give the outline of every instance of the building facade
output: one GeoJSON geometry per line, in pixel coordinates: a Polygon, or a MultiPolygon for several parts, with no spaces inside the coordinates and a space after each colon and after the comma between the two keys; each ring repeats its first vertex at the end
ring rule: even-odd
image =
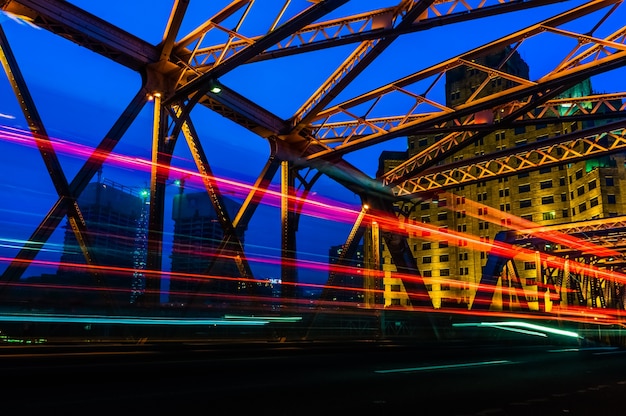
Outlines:
{"type": "Polygon", "coordinates": [[[72,286],[72,290],[66,291],[66,296],[73,296],[72,302],[84,304],[98,304],[112,301],[118,306],[130,305],[136,299],[137,293],[132,290],[141,287],[135,281],[142,278],[145,267],[145,235],[145,224],[143,220],[147,211],[146,198],[131,188],[125,187],[117,183],[100,180],[87,185],[77,201],[87,229],[86,246],[99,269],[91,269],[87,267],[82,245],[78,243],[72,227],[69,222],[65,225],[63,250],[56,278],[59,284],[72,286]],[[102,287],[97,286],[100,280],[102,287]]]}
{"type": "MultiPolygon", "coordinates": [[[[237,267],[232,258],[226,253],[218,254],[218,249],[224,236],[224,231],[209,196],[206,192],[198,192],[186,193],[181,192],[174,197],[173,202],[172,217],[174,224],[173,246],[171,257],[171,274],[169,290],[169,302],[176,304],[187,304],[196,289],[199,279],[207,279],[208,292],[215,294],[233,294],[240,290],[233,278],[239,275],[237,267]],[[206,274],[210,269],[210,275],[206,274]]],[[[236,214],[239,206],[236,202],[228,198],[224,198],[225,207],[231,219],[236,214]]],[[[240,226],[236,232],[243,245],[246,226],[240,226]]],[[[218,297],[206,301],[210,303],[221,301],[218,297]]]]}
{"type": "MultiPolygon", "coordinates": [[[[401,220],[475,236],[482,242],[493,242],[498,233],[517,227],[530,227],[536,225],[553,225],[626,215],[626,202],[621,191],[626,178],[625,159],[622,153],[594,159],[532,170],[520,170],[515,174],[449,189],[431,199],[416,200],[410,211],[404,210],[401,220]]],[[[416,233],[409,233],[409,243],[434,306],[471,307],[490,251],[462,244],[451,244],[447,241],[423,238],[416,233]]],[[[495,130],[447,158],[444,163],[461,161],[544,140],[592,126],[593,121],[582,122],[536,123],[510,129],[495,130]]],[[[485,80],[486,74],[467,67],[458,67],[446,73],[446,99],[449,108],[465,102],[485,80]]],[[[542,293],[537,289],[540,280],[538,262],[526,258],[515,262],[516,271],[530,309],[539,309],[542,293]]],[[[410,303],[401,279],[394,277],[395,269],[388,251],[383,249],[383,264],[386,307],[408,307],[410,303]]],[[[407,158],[411,158],[435,143],[442,136],[408,136],[407,158]]],[[[515,51],[503,71],[527,79],[529,72],[528,66],[515,51]]],[[[392,169],[402,163],[401,152],[384,152],[379,161],[379,175],[392,169]]],[[[592,95],[591,83],[587,81],[568,91],[562,98],[592,95]]],[[[488,82],[484,92],[493,93],[509,87],[498,78],[488,82]]],[[[488,67],[501,61],[506,51],[486,58],[488,67]]],[[[504,298],[496,296],[491,308],[503,308],[504,298]]]]}

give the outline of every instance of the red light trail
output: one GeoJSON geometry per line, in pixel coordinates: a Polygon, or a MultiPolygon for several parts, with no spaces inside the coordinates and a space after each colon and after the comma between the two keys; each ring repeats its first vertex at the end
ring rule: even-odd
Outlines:
{"type": "MultiPolygon", "coordinates": [[[[418,237],[435,241],[445,241],[451,244],[508,258],[535,261],[537,256],[549,267],[564,269],[567,261],[574,265],[577,269],[595,278],[611,280],[622,284],[626,284],[626,275],[569,259],[500,242],[491,242],[472,235],[439,228],[425,223],[403,222],[396,218],[368,213],[365,217],[365,223],[377,222],[381,228],[405,234],[411,233],[418,237]]],[[[598,246],[562,233],[552,231],[546,232],[544,228],[523,219],[470,200],[463,199],[463,211],[468,215],[517,231],[528,231],[536,237],[601,257],[620,256],[617,251],[598,246]]],[[[360,208],[318,198],[308,198],[305,202],[296,196],[296,206],[302,205],[301,214],[330,221],[353,224],[360,213],[360,208]]],[[[340,274],[362,274],[365,270],[356,267],[335,265],[321,262],[250,256],[247,260],[253,263],[283,265],[287,262],[296,268],[340,274]]],[[[98,159],[122,168],[149,173],[152,167],[150,160],[113,153],[95,155],[98,159]]],[[[241,199],[256,190],[253,185],[232,179],[213,177],[209,179],[218,184],[221,190],[241,199]]],[[[56,150],[63,154],[78,158],[93,158],[94,148],[54,138],[51,142],[56,150]]],[[[0,139],[14,144],[36,148],[35,140],[30,132],[0,125],[0,139]]],[[[168,165],[169,172],[186,178],[186,184],[199,189],[205,188],[201,173],[168,165]]],[[[242,278],[163,272],[171,279],[191,279],[201,281],[209,279],[221,279],[241,282],[242,278]]],[[[279,190],[270,188],[265,190],[262,203],[278,207],[283,196],[279,190]]],[[[482,286],[451,278],[428,279],[444,282],[452,287],[469,288],[475,291],[483,290],[482,286]]],[[[92,268],[95,272],[100,271],[97,266],[63,264],[56,262],[34,261],[33,264],[54,268],[61,266],[68,267],[92,268]]],[[[106,267],[102,271],[127,274],[138,270],[106,267]]],[[[5,245],[12,247],[27,242],[14,239],[5,239],[5,245]]],[[[367,271],[374,279],[383,279],[384,271],[367,271]]],[[[519,290],[512,288],[499,288],[504,293],[519,295],[519,290]]],[[[403,280],[422,280],[421,277],[395,274],[403,280]]],[[[325,286],[298,282],[298,285],[318,289],[325,286]]],[[[451,201],[462,198],[447,192],[445,197],[451,201]]],[[[154,277],[156,272],[140,270],[148,278],[154,277]]],[[[332,286],[334,290],[356,290],[352,288],[332,286]]],[[[560,315],[580,315],[572,311],[566,314],[559,310],[560,315]]],[[[0,262],[10,262],[14,260],[4,257],[0,262]]],[[[260,280],[250,279],[247,283],[260,283],[260,280]]],[[[241,295],[232,295],[233,298],[242,299],[241,295]]],[[[614,319],[608,315],[602,319],[614,319]]],[[[230,259],[228,254],[221,259],[230,259]]],[[[457,206],[449,203],[448,208],[457,206]]],[[[82,290],[86,287],[75,287],[82,290]]],[[[600,319],[594,314],[594,319],[600,319]]]]}

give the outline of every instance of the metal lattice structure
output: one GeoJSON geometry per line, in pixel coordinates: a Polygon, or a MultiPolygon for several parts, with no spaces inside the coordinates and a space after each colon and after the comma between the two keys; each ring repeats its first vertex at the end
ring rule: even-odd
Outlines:
{"type": "MultiPolygon", "coordinates": [[[[567,307],[624,309],[624,282],[615,276],[624,273],[624,216],[564,224],[503,232],[497,237],[498,241],[513,244],[532,254],[537,265],[537,282],[540,294],[549,293],[548,300],[540,295],[537,300],[542,310],[546,309],[546,302],[559,306],[567,307]]],[[[528,310],[528,303],[520,282],[520,277],[512,257],[495,254],[487,265],[484,276],[485,281],[495,279],[504,279],[502,287],[512,287],[520,309],[528,310]]],[[[486,298],[494,295],[492,290],[488,290],[480,295],[486,298]]],[[[490,305],[488,301],[478,305],[484,307],[490,305]]],[[[485,287],[496,287],[493,281],[485,287]]]]}
{"type": "MultiPolygon", "coordinates": [[[[66,177],[27,86],[11,48],[11,42],[0,28],[1,60],[59,197],[1,277],[4,284],[17,281],[64,217],[68,217],[88,264],[96,266],[77,199],[101,166],[106,155],[113,151],[142,109],[150,102],[154,110],[146,272],[158,273],[162,258],[164,195],[174,148],[187,144],[225,234],[218,251],[234,258],[242,281],[254,277],[237,230],[251,219],[274,177],[280,172],[282,203],[282,281],[287,289],[295,282],[292,259],[297,255],[295,243],[299,205],[294,201],[295,189],[303,189],[303,200],[321,176],[328,176],[356,195],[379,216],[395,219],[394,202],[464,184],[624,150],[625,107],[621,90],[572,99],[557,98],[559,94],[587,78],[620,70],[626,63],[626,27],[607,28],[602,25],[622,6],[619,0],[600,0],[585,2],[540,21],[529,21],[525,28],[429,67],[416,66],[411,74],[340,102],[336,99],[385,56],[384,51],[400,38],[444,26],[452,29],[467,22],[555,5],[559,0],[467,1],[400,0],[395,5],[355,14],[340,15],[349,0],[285,1],[274,16],[264,13],[266,33],[247,33],[245,23],[261,15],[254,0],[224,1],[222,8],[188,33],[181,32],[190,0],[174,0],[162,41],[154,45],[64,0],[1,0],[2,11],[79,45],[141,75],[144,82],[92,155],[73,178],[66,177]],[[228,74],[241,66],[340,48],[347,52],[343,60],[304,102],[288,117],[277,116],[224,81],[228,74]],[[212,144],[195,132],[194,117],[199,107],[211,110],[266,140],[271,154],[236,216],[231,217],[225,208],[223,192],[215,181],[206,153],[212,144]],[[546,141],[451,164],[440,164],[446,157],[498,128],[558,120],[610,120],[606,125],[576,132],[546,141]],[[516,52],[533,39],[548,35],[573,41],[574,48],[562,51],[563,59],[557,66],[530,80],[475,63],[476,58],[507,47],[516,52]],[[370,177],[346,160],[346,156],[400,137],[440,133],[445,138],[380,178],[370,177]],[[489,94],[482,84],[465,102],[451,107],[433,92],[439,90],[447,71],[464,65],[487,74],[487,80],[504,79],[509,88],[489,94]],[[581,32],[571,31],[569,23],[592,17],[593,23],[582,26],[581,32]],[[586,152],[575,151],[583,142],[586,152]],[[312,179],[301,173],[313,170],[312,179]]],[[[399,272],[414,274],[417,268],[403,236],[380,230],[399,272]]],[[[159,279],[146,279],[146,293],[153,304],[158,302],[159,279]]],[[[425,289],[414,283],[411,301],[416,305],[425,289]]],[[[359,243],[351,234],[346,245],[359,243]]],[[[106,286],[94,270],[96,282],[106,286]]]]}

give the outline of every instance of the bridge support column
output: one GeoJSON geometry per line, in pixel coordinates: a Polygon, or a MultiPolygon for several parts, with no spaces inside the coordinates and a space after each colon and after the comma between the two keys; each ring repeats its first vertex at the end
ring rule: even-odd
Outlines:
{"type": "Polygon", "coordinates": [[[369,250],[368,248],[365,252],[366,256],[365,260],[366,264],[365,274],[363,282],[364,286],[364,301],[366,308],[376,308],[377,300],[380,296],[378,295],[382,280],[380,266],[380,239],[379,226],[376,221],[372,221],[367,234],[369,250]]]}
{"type": "Polygon", "coordinates": [[[165,189],[168,174],[167,168],[169,161],[162,161],[165,151],[165,142],[164,138],[167,116],[161,103],[161,95],[157,93],[153,95],[154,105],[154,111],[152,141],[151,176],[148,236],[147,265],[148,274],[146,280],[144,302],[145,306],[154,306],[159,305],[161,292],[162,248],[165,189]]]}
{"type": "Polygon", "coordinates": [[[296,238],[295,192],[294,190],[295,178],[291,169],[292,163],[284,160],[281,164],[281,245],[282,256],[281,275],[282,285],[281,283],[282,298],[286,300],[296,298],[297,270],[295,266],[296,238]]]}

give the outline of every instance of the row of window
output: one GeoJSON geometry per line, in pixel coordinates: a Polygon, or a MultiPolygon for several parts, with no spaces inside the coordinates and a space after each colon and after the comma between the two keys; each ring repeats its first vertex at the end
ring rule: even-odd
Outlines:
{"type": "MultiPolygon", "coordinates": [[[[426,256],[422,257],[422,263],[424,264],[428,264],[432,263],[432,257],[430,256],[426,256]]],[[[439,261],[442,262],[448,262],[449,260],[449,255],[445,254],[446,255],[440,255],[439,257],[439,261]]]]}
{"type": "MultiPolygon", "coordinates": [[[[439,276],[442,277],[449,277],[450,275],[450,270],[448,269],[439,269],[439,276]]],[[[424,270],[421,272],[422,276],[423,277],[433,277],[432,272],[432,270],[424,270]]]]}
{"type": "MultiPolygon", "coordinates": [[[[526,193],[531,192],[531,187],[530,183],[526,183],[518,186],[518,193],[526,193]]],[[[549,180],[540,181],[540,190],[548,189],[553,187],[553,182],[550,178],[549,180]]],[[[597,188],[597,184],[595,179],[587,183],[587,187],[589,191],[597,188]]],[[[586,186],[582,185],[577,188],[577,192],[578,196],[585,194],[585,187],[586,186]]],[[[500,197],[509,196],[509,189],[507,188],[504,193],[500,189],[500,197]]],[[[607,186],[613,186],[613,178],[606,178],[607,186]]],[[[565,178],[561,177],[559,180],[559,186],[565,186],[565,178]]],[[[582,170],[578,171],[582,173],[582,170]]],[[[571,176],[570,181],[571,183],[571,176]]],[[[573,199],[573,192],[572,197],[573,199]]]]}
{"type": "MultiPolygon", "coordinates": [[[[422,259],[422,264],[432,264],[432,256],[423,256],[422,259]]],[[[461,261],[469,259],[469,255],[466,251],[462,253],[459,253],[459,260],[461,261]]],[[[449,262],[449,255],[440,255],[440,262],[449,262]]],[[[483,260],[487,257],[487,253],[481,250],[480,255],[480,259],[483,260]]],[[[384,264],[388,259],[393,265],[393,258],[389,257],[390,258],[383,257],[382,260],[384,264]]],[[[480,237],[482,241],[487,242],[489,241],[489,237],[480,237]]]]}
{"type": "MultiPolygon", "coordinates": [[[[526,183],[518,186],[518,194],[531,193],[531,183],[526,183]]],[[[549,189],[553,187],[553,180],[549,179],[540,182],[540,190],[549,189]]],[[[482,192],[477,194],[477,201],[482,202],[487,201],[489,196],[487,192],[482,192]]],[[[510,188],[499,189],[498,197],[510,197],[510,188]]],[[[598,187],[595,179],[587,183],[587,190],[590,191],[598,187]]],[[[542,204],[549,204],[554,202],[554,196],[542,197],[542,204]]],[[[578,196],[584,195],[586,186],[582,185],[575,190],[578,196]]],[[[444,207],[448,205],[445,198],[435,202],[437,207],[444,207]]],[[[606,177],[605,182],[607,186],[614,186],[614,179],[611,177],[606,177]]],[[[431,207],[430,203],[426,202],[421,204],[420,210],[429,210],[431,207]]],[[[457,197],[457,205],[465,203],[465,197],[457,197]]],[[[565,177],[559,178],[559,186],[565,186],[565,177]]],[[[443,220],[447,219],[444,213],[440,213],[438,220],[443,220]]],[[[567,194],[561,194],[561,201],[564,202],[567,200],[567,194]]],[[[517,175],[520,178],[529,176],[528,172],[517,175]]],[[[576,177],[582,177],[582,170],[576,171],[576,177]]],[[[508,182],[508,177],[503,178],[499,178],[499,182],[508,182]]],[[[482,182],[477,184],[477,187],[486,186],[486,183],[482,182]]],[[[574,199],[574,193],[572,192],[569,198],[574,199]]],[[[615,196],[608,196],[614,200],[615,196]]],[[[525,202],[526,205],[531,202],[525,202]]],[[[424,222],[431,222],[429,221],[421,221],[424,222]]],[[[609,203],[616,203],[609,201],[609,203]]]]}
{"type": "MultiPolygon", "coordinates": [[[[541,220],[551,220],[556,219],[556,211],[548,211],[541,214],[541,220]]],[[[525,208],[532,207],[532,199],[524,199],[519,201],[519,208],[525,208]]],[[[541,204],[546,205],[554,203],[554,195],[541,197],[541,204]]],[[[499,210],[503,212],[511,212],[511,203],[500,204],[499,210]]],[[[616,204],[616,195],[612,194],[607,194],[607,204],[611,205],[616,204]]],[[[589,200],[589,208],[599,205],[599,197],[594,197],[589,200]]],[[[587,202],[583,202],[577,206],[579,214],[588,209],[587,202]]],[[[479,222],[478,225],[479,230],[485,230],[489,229],[489,223],[485,222],[479,222]]],[[[448,218],[447,213],[438,213],[437,218],[438,221],[446,221],[448,218]]],[[[477,212],[479,216],[484,216],[488,214],[488,208],[479,208],[477,212]]],[[[457,232],[467,232],[467,224],[457,225],[457,232]]],[[[421,223],[431,223],[430,215],[421,216],[421,223]]],[[[500,221],[502,226],[511,225],[511,220],[504,218],[500,221]]],[[[562,218],[569,218],[569,209],[566,208],[562,210],[562,218]]],[[[456,216],[459,218],[466,218],[466,211],[459,211],[456,216]]],[[[533,221],[532,213],[520,216],[529,221],[533,221]]],[[[561,202],[567,201],[566,194],[561,194],[560,198],[561,202]]],[[[576,215],[576,207],[572,209],[572,215],[576,215]]]]}
{"type": "MultiPolygon", "coordinates": [[[[446,199],[439,199],[441,200],[433,201],[436,207],[446,207],[447,205],[447,203],[446,199]]],[[[424,202],[426,203],[422,203],[420,207],[421,210],[429,210],[430,208],[430,203],[428,202],[424,202]]]]}
{"type": "MultiPolygon", "coordinates": [[[[459,253],[459,261],[468,260],[470,255],[466,252],[461,252],[463,253],[459,253]]],[[[432,256],[423,256],[422,259],[422,264],[431,264],[432,262],[432,256]]],[[[449,260],[449,256],[448,254],[444,254],[439,256],[439,262],[448,262],[449,260]]],[[[490,241],[488,236],[486,237],[480,237],[482,241],[486,242],[490,241]]],[[[481,259],[485,259],[485,252],[481,252],[481,259]]]]}
{"type": "MultiPolygon", "coordinates": [[[[549,196],[545,196],[541,198],[541,204],[544,205],[551,204],[555,202],[553,194],[549,196]]],[[[519,201],[519,208],[527,208],[532,206],[532,199],[524,199],[519,201]]],[[[616,204],[616,194],[607,194],[607,204],[616,204]]],[[[594,197],[589,200],[590,207],[598,206],[599,202],[599,197],[594,197]]],[[[583,212],[587,209],[586,202],[582,202],[584,203],[579,204],[579,212],[583,212]]],[[[561,194],[560,199],[562,203],[568,200],[566,194],[561,194]]],[[[575,209],[573,208],[572,214],[575,215],[575,209]]],[[[502,208],[503,206],[501,203],[501,210],[504,211],[502,208]]]]}
{"type": "MultiPolygon", "coordinates": [[[[450,269],[445,268],[443,269],[439,269],[439,277],[450,277],[450,269]]],[[[470,275],[468,267],[460,267],[459,270],[459,275],[464,276],[470,275]]],[[[433,277],[433,270],[421,270],[422,277],[433,277]]],[[[390,285],[390,291],[395,292],[401,292],[401,285],[390,285]]],[[[443,283],[442,288],[443,290],[443,283]]]]}
{"type": "MultiPolygon", "coordinates": [[[[423,243],[422,244],[422,250],[430,250],[432,247],[432,243],[430,242],[425,242],[423,243]]],[[[436,244],[438,244],[438,248],[446,248],[449,246],[448,242],[444,241],[441,241],[436,244]]],[[[417,246],[418,245],[414,244],[414,251],[417,251],[417,246]]]]}

